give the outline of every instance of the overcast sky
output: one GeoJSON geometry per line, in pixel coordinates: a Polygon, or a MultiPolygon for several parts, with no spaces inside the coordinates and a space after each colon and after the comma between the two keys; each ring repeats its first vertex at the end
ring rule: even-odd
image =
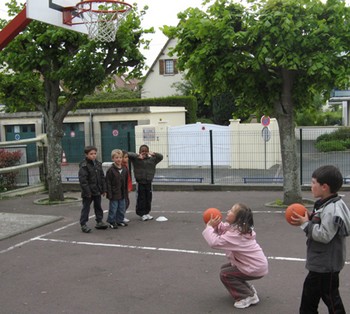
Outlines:
{"type": "MultiPolygon", "coordinates": [[[[150,36],[152,40],[150,47],[150,50],[143,52],[147,59],[147,65],[151,65],[161,49],[164,45],[167,39],[158,28],[164,25],[177,25],[178,21],[177,17],[177,13],[181,12],[190,7],[201,7],[202,0],[134,0],[130,1],[124,1],[132,4],[136,2],[140,10],[147,4],[149,7],[143,21],[143,27],[148,28],[154,26],[156,33],[150,36]]],[[[4,18],[6,16],[7,8],[5,5],[6,0],[0,0],[0,17],[4,18]]]]}

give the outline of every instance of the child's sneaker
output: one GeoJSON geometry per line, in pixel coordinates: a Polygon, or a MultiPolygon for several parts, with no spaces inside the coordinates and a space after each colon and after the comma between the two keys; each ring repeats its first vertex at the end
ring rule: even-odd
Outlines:
{"type": "Polygon", "coordinates": [[[128,224],[124,222],[120,222],[122,223],[117,223],[118,226],[124,227],[128,226],[128,224]]]}
{"type": "Polygon", "coordinates": [[[123,222],[125,223],[129,223],[131,221],[129,219],[125,218],[124,218],[123,222]]]}
{"type": "Polygon", "coordinates": [[[154,217],[148,214],[146,215],[148,219],[148,220],[152,220],[153,218],[154,217]]]}
{"type": "Polygon", "coordinates": [[[82,225],[81,228],[82,232],[85,233],[90,233],[92,230],[86,225],[82,225]]]}
{"type": "Polygon", "coordinates": [[[246,308],[250,306],[250,305],[257,304],[259,301],[259,299],[256,293],[252,297],[248,297],[239,301],[235,302],[234,305],[237,308],[246,308]]]}
{"type": "Polygon", "coordinates": [[[149,215],[143,215],[141,218],[142,221],[147,221],[149,219],[148,216],[149,215]]]}
{"type": "Polygon", "coordinates": [[[108,228],[108,224],[107,226],[104,222],[100,221],[101,222],[97,222],[95,226],[96,229],[100,229],[101,230],[106,229],[108,228]]]}
{"type": "Polygon", "coordinates": [[[110,223],[109,226],[109,228],[114,229],[118,229],[118,225],[115,223],[110,223]]]}

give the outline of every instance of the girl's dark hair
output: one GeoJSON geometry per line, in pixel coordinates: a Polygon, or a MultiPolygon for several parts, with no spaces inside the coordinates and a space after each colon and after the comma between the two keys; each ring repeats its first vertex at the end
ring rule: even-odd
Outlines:
{"type": "Polygon", "coordinates": [[[247,206],[245,204],[239,203],[235,205],[239,208],[236,212],[236,218],[234,223],[238,228],[241,234],[251,234],[254,228],[253,214],[251,209],[247,206]]]}

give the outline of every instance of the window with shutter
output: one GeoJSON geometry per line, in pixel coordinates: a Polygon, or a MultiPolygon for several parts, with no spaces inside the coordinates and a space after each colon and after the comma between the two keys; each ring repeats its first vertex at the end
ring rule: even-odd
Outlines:
{"type": "Polygon", "coordinates": [[[166,59],[164,60],[159,60],[159,74],[162,75],[171,75],[178,74],[178,71],[176,67],[176,59],[166,59]]]}
{"type": "Polygon", "coordinates": [[[174,61],[172,59],[169,59],[165,60],[165,74],[174,74],[174,61]]]}
{"type": "Polygon", "coordinates": [[[174,74],[178,74],[177,64],[177,60],[176,59],[172,60],[174,61],[174,74]]]}
{"type": "Polygon", "coordinates": [[[160,75],[164,75],[164,60],[159,60],[159,73],[160,75]]]}

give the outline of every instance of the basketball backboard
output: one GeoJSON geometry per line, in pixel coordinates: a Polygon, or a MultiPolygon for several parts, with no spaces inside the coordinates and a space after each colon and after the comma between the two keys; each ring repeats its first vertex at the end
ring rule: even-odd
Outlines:
{"type": "Polygon", "coordinates": [[[88,31],[82,20],[78,16],[74,18],[75,25],[68,25],[63,23],[63,12],[65,7],[74,7],[80,0],[26,0],[26,6],[27,18],[40,21],[49,24],[80,32],[88,35],[88,31]]]}

